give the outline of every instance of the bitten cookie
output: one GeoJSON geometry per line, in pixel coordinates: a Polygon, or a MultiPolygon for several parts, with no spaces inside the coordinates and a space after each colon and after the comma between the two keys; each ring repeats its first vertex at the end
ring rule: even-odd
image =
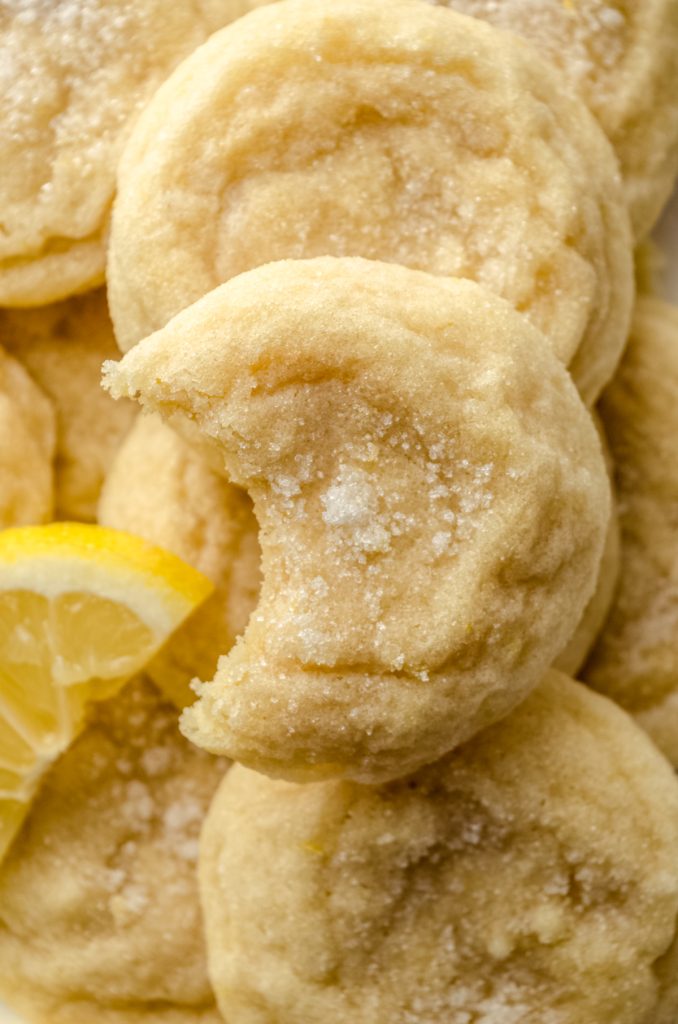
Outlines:
{"type": "Polygon", "coordinates": [[[219,1021],[207,975],[196,875],[199,831],[225,765],[187,743],[178,733],[175,709],[163,703],[153,685],[138,680],[117,697],[95,709],[89,728],[51,770],[24,826],[0,872],[0,998],[36,1024],[143,1024],[210,1024],[219,1021]]]}
{"type": "Polygon", "coordinates": [[[53,475],[52,464],[55,446],[55,417],[51,403],[20,364],[6,353],[0,344],[0,529],[48,521],[53,515],[53,475]]]}
{"type": "Polygon", "coordinates": [[[674,450],[678,425],[678,311],[658,300],[644,297],[638,301],[632,332],[619,372],[603,395],[600,410],[614,460],[620,504],[621,544],[621,575],[617,596],[610,615],[583,673],[587,682],[614,699],[631,712],[678,767],[678,474],[674,450]]]}
{"type": "Polygon", "coordinates": [[[201,843],[200,886],[206,926],[209,972],[221,1012],[230,1024],[389,1024],[649,1024],[665,1000],[675,953],[678,900],[678,784],[667,763],[630,719],[612,703],[552,671],[517,710],[447,758],[407,778],[377,788],[333,781],[307,787],[274,781],[235,765],[220,788],[206,820],[201,843]]]}
{"type": "Polygon", "coordinates": [[[216,586],[215,592],[174,634],[146,670],[165,694],[181,708],[196,699],[188,686],[194,678],[212,678],[220,655],[226,653],[244,630],[257,600],[260,584],[260,552],[257,535],[258,529],[249,497],[214,470],[202,454],[155,416],[140,416],[119,451],[104,486],[99,507],[99,522],[106,526],[129,531],[176,554],[208,576],[216,586]]]}
{"type": "Polygon", "coordinates": [[[473,282],[439,278],[390,264],[328,258],[267,265],[222,285],[127,354],[120,364],[107,364],[107,384],[116,395],[134,396],[217,453],[233,481],[250,492],[260,527],[263,581],[260,601],[242,637],[184,717],[183,729],[193,741],[270,774],[302,779],[336,775],[374,782],[399,775],[439,756],[510,710],[535,685],[572,633],[594,586],[609,513],[609,487],[596,430],[566,371],[525,317],[473,282]]]}
{"type": "Polygon", "coordinates": [[[54,468],[55,476],[55,518],[93,521],[103,479],[124,436],[131,425],[137,410],[131,402],[114,403],[101,387],[100,381],[102,361],[115,355],[116,348],[104,291],[100,290],[81,297],[34,310],[0,310],[0,341],[26,368],[43,391],[51,400],[56,413],[57,437],[54,468]]]}
{"type": "Polygon", "coordinates": [[[259,9],[215,36],[172,75],[142,114],[123,157],[113,221],[108,276],[112,315],[121,348],[127,349],[223,281],[268,261],[329,255],[386,260],[434,273],[472,278],[507,299],[545,333],[588,401],[593,401],[614,370],[627,334],[633,290],[629,224],[617,163],[601,128],[558,72],[518,38],[479,21],[413,0],[373,3],[350,0],[291,0],[259,9]]]}
{"type": "Polygon", "coordinates": [[[53,0],[4,0],[0,8],[0,48],[4,57],[0,71],[0,200],[3,228],[0,238],[0,306],[30,306],[52,302],[101,283],[104,275],[106,236],[120,152],[139,111],[175,66],[213,32],[251,8],[246,0],[53,0]]]}
{"type": "MultiPolygon", "coordinates": [[[[220,654],[226,653],[244,630],[257,602],[261,582],[258,528],[246,492],[228,483],[196,446],[189,444],[157,416],[141,415],[121,446],[105,482],[99,505],[98,520],[104,526],[125,530],[166,548],[208,575],[217,590],[171,638],[146,671],[170,700],[183,708],[195,700],[189,685],[195,678],[205,679],[213,677],[220,654]]],[[[591,648],[610,608],[619,572],[619,525],[614,506],[608,527],[595,590],[570,641],[554,663],[565,674],[576,674],[591,648]]]]}

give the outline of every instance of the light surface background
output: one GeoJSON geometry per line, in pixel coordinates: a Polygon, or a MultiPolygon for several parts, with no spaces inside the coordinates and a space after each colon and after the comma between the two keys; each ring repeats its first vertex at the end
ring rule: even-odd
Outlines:
{"type": "MultiPolygon", "coordinates": [[[[665,257],[665,262],[657,281],[657,285],[663,297],[678,304],[678,188],[672,200],[655,232],[654,237],[665,257]]],[[[23,1024],[18,1018],[0,1005],[0,1024],[23,1024]]],[[[0,977],[2,972],[2,967],[0,963],[0,977]]]]}

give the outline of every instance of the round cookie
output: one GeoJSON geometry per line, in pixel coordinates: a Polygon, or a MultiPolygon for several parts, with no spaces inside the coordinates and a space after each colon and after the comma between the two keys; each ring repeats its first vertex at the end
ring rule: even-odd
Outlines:
{"type": "Polygon", "coordinates": [[[515,32],[530,42],[562,72],[596,116],[612,144],[620,162],[635,238],[642,239],[650,232],[672,190],[678,169],[678,106],[674,101],[678,80],[678,4],[670,0],[492,0],[436,0],[461,14],[483,19],[498,28],[515,32]]]}
{"type": "Polygon", "coordinates": [[[119,344],[125,351],[223,281],[268,261],[321,256],[360,256],[397,263],[437,274],[472,278],[506,298],[546,334],[587,400],[592,402],[615,368],[627,333],[633,289],[629,225],[617,163],[601,128],[559,74],[519,39],[476,20],[413,0],[373,3],[355,1],[291,0],[259,9],[213,37],[172,75],[142,114],[123,156],[113,220],[108,274],[111,309],[119,344]]]}
{"type": "Polygon", "coordinates": [[[196,699],[189,686],[193,678],[212,678],[220,655],[228,651],[245,628],[257,600],[260,584],[260,552],[257,535],[258,528],[248,496],[212,469],[205,457],[156,416],[140,416],[122,445],[105,482],[99,506],[99,521],[103,525],[131,532],[178,555],[213,580],[216,590],[176,632],[146,670],[166,696],[182,708],[196,699]]]}
{"type": "Polygon", "coordinates": [[[649,1024],[664,996],[678,907],[678,783],[664,759],[620,709],[558,673],[552,672],[515,712],[445,759],[411,776],[376,788],[331,781],[308,787],[276,782],[235,765],[218,791],[202,831],[199,887],[205,918],[210,978],[222,1013],[229,1024],[499,1024],[649,1024]],[[266,848],[276,851],[271,862],[260,855],[266,848]]]}
{"type": "Polygon", "coordinates": [[[597,434],[569,376],[538,332],[505,302],[470,281],[440,278],[388,263],[328,258],[270,264],[231,280],[183,312],[105,371],[113,394],[134,396],[218,454],[231,479],[250,493],[260,527],[263,583],[260,601],[243,636],[184,715],[182,728],[194,742],[273,775],[304,779],[335,775],[380,782],[433,760],[509,711],[536,683],[569,638],[593,590],[609,512],[609,487],[597,434]]]}
{"type": "Polygon", "coordinates": [[[461,13],[485,19],[497,27],[517,32],[534,44],[539,52],[557,65],[599,120],[618,155],[636,239],[642,238],[651,230],[672,190],[678,167],[678,4],[673,0],[484,0],[443,0],[444,4],[461,13]]]}
{"type": "Polygon", "coordinates": [[[0,347],[0,529],[16,526],[45,522],[51,519],[53,508],[53,478],[52,463],[55,444],[55,415],[49,400],[33,381],[23,367],[0,347]]]}
{"type": "Polygon", "coordinates": [[[123,437],[131,425],[136,411],[134,405],[128,402],[114,403],[100,386],[101,362],[117,353],[104,290],[100,290],[64,302],[33,310],[0,310],[0,342],[23,364],[46,395],[51,399],[57,418],[57,439],[55,464],[55,518],[94,521],[97,503],[104,476],[123,437]]]}
{"type": "Polygon", "coordinates": [[[119,0],[4,0],[0,12],[0,48],[4,56],[0,70],[0,203],[4,225],[0,241],[0,306],[30,306],[52,302],[101,283],[104,275],[105,243],[120,151],[140,110],[175,66],[213,32],[249,9],[252,3],[242,0],[119,0]]]}
{"type": "Polygon", "coordinates": [[[678,763],[678,577],[678,471],[675,466],[675,441],[678,421],[678,311],[657,299],[642,297],[638,302],[629,343],[619,371],[601,400],[600,411],[614,460],[620,505],[621,545],[621,574],[617,595],[608,620],[583,673],[586,681],[621,704],[632,713],[677,767],[678,763]]]}
{"type": "Polygon", "coordinates": [[[225,765],[188,744],[177,731],[176,710],[163,702],[152,684],[138,679],[116,698],[95,708],[89,727],[51,770],[22,830],[0,870],[0,998],[36,1024],[142,1024],[201,1024],[219,1020],[208,979],[196,874],[199,831],[225,765]]]}

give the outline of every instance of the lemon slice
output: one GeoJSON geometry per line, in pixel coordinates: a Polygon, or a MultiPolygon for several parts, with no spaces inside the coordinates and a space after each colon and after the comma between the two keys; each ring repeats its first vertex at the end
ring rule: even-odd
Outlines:
{"type": "Polygon", "coordinates": [[[46,526],[24,527],[0,532],[0,860],[19,828],[46,768],[67,748],[83,725],[86,703],[111,696],[152,658],[168,636],[214,589],[208,579],[173,555],[124,532],[78,523],[54,523],[46,526]]]}

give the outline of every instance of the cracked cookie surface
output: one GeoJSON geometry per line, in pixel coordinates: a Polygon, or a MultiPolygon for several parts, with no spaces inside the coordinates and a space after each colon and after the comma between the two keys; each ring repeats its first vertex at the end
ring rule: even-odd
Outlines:
{"type": "Polygon", "coordinates": [[[119,696],[97,707],[85,732],[51,770],[23,828],[0,871],[0,995],[11,1006],[41,1024],[143,1024],[210,1024],[219,1020],[207,976],[196,876],[199,832],[205,812],[224,771],[224,764],[189,745],[178,732],[175,709],[163,702],[153,684],[138,679],[119,696]]]}
{"type": "Polygon", "coordinates": [[[410,0],[381,3],[293,1],[261,8],[214,36],[162,86],[140,118],[121,163],[108,269],[111,309],[120,346],[125,350],[222,282],[248,269],[275,260],[332,255],[391,261],[436,274],[473,278],[509,301],[544,332],[590,402],[614,370],[627,332],[633,286],[628,218],[615,156],[598,123],[557,72],[518,38],[451,11],[410,0]]]}
{"type": "Polygon", "coordinates": [[[678,104],[674,101],[678,84],[678,5],[672,0],[522,0],[447,0],[445,5],[467,15],[483,18],[498,27],[519,33],[558,66],[600,121],[619,158],[636,238],[642,238],[650,231],[670,193],[678,170],[678,104]]]}
{"type": "Polygon", "coordinates": [[[593,590],[609,512],[609,486],[596,430],[570,378],[540,334],[506,303],[472,282],[437,277],[389,264],[328,258],[267,265],[227,282],[106,369],[113,394],[132,396],[211,449],[233,481],[249,491],[260,528],[263,582],[260,601],[242,638],[219,665],[214,682],[202,688],[200,700],[184,713],[183,727],[193,741],[259,769],[291,778],[343,775],[371,782],[399,775],[441,755],[506,712],[527,694],[569,639],[593,590]]]}
{"type": "Polygon", "coordinates": [[[409,777],[376,788],[335,781],[306,786],[274,781],[235,765],[218,791],[204,827],[200,855],[200,887],[205,915],[210,975],[222,1014],[234,1024],[468,1024],[647,1024],[666,1001],[671,968],[675,974],[675,935],[678,904],[678,785],[670,768],[646,737],[618,707],[558,673],[552,672],[517,710],[448,757],[409,777]]]}
{"type": "Polygon", "coordinates": [[[29,306],[52,302],[100,283],[104,278],[105,245],[119,155],[136,116],[171,70],[214,31],[249,9],[247,0],[124,0],[4,0],[0,6],[0,46],[4,55],[0,72],[0,206],[3,215],[0,236],[0,305],[29,306]]]}

